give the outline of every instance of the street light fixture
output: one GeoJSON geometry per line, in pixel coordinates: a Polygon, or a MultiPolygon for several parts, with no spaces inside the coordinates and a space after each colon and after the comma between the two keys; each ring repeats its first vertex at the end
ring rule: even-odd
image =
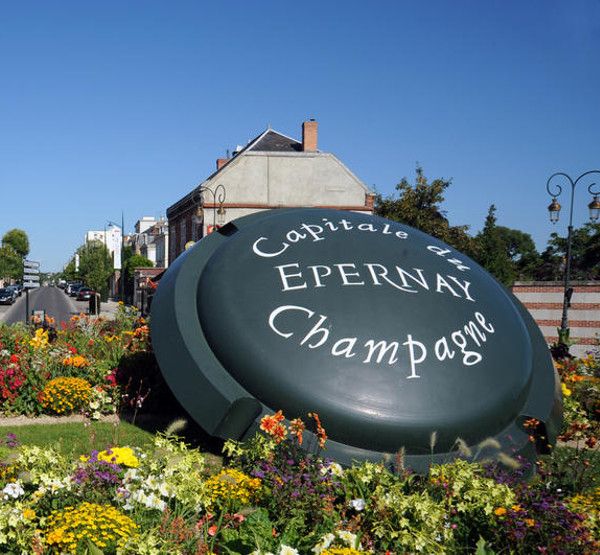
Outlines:
{"type": "MultiPolygon", "coordinates": [[[[564,291],[562,315],[559,333],[559,343],[565,345],[568,334],[568,323],[567,314],[572,292],[569,287],[571,264],[571,253],[573,209],[574,194],[576,186],[581,179],[592,174],[600,174],[600,170],[591,170],[582,174],[574,180],[566,173],[560,172],[555,173],[548,178],[546,186],[548,194],[552,197],[552,201],[548,207],[550,221],[554,224],[558,221],[561,207],[557,200],[562,192],[562,186],[556,182],[553,184],[554,190],[550,188],[552,180],[556,178],[565,178],[571,186],[568,233],[567,240],[567,247],[564,277],[564,291]]],[[[590,218],[592,222],[597,221],[600,215],[600,200],[598,200],[599,191],[592,190],[597,183],[591,183],[588,187],[589,194],[593,195],[593,199],[588,206],[590,214],[590,218]]]]}

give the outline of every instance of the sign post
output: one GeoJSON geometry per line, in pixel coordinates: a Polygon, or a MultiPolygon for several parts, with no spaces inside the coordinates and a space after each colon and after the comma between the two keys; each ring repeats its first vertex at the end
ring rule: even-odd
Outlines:
{"type": "Polygon", "coordinates": [[[40,261],[23,260],[23,288],[25,289],[26,297],[25,323],[29,323],[29,314],[30,310],[29,305],[29,289],[36,289],[40,287],[40,280],[39,273],[40,261]]]}

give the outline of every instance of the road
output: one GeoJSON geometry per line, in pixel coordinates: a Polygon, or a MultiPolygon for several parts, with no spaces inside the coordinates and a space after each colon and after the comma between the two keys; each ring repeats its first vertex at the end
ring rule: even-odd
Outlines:
{"type": "MultiPolygon", "coordinates": [[[[87,311],[88,305],[88,301],[75,301],[65,294],[63,290],[55,287],[41,287],[38,289],[30,291],[29,296],[29,308],[30,312],[34,310],[45,310],[47,315],[55,318],[57,326],[62,321],[68,321],[72,315],[87,311]]],[[[25,321],[26,303],[26,296],[24,292],[12,306],[0,305],[0,321],[11,324],[25,321]]]]}

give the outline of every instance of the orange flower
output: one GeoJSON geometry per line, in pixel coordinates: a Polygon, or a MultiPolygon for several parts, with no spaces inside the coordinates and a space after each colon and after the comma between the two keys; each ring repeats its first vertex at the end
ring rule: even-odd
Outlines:
{"type": "Polygon", "coordinates": [[[526,518],[528,519],[524,519],[524,521],[528,527],[533,527],[535,525],[535,521],[534,519],[526,518]]]}
{"type": "Polygon", "coordinates": [[[287,430],[285,426],[280,423],[285,419],[281,409],[273,415],[265,415],[261,420],[260,425],[260,429],[264,431],[275,439],[276,443],[280,443],[287,436],[287,430]]]}
{"type": "Polygon", "coordinates": [[[496,516],[503,516],[507,513],[507,509],[503,507],[499,507],[493,511],[496,516]]]}
{"type": "Polygon", "coordinates": [[[327,439],[327,435],[322,425],[318,414],[312,412],[307,414],[310,418],[314,419],[317,427],[317,435],[319,439],[319,447],[324,448],[327,439]]]}
{"type": "Polygon", "coordinates": [[[295,435],[297,439],[299,445],[302,445],[303,441],[303,434],[305,427],[305,423],[299,418],[295,418],[290,423],[290,427],[291,433],[295,435]]]}

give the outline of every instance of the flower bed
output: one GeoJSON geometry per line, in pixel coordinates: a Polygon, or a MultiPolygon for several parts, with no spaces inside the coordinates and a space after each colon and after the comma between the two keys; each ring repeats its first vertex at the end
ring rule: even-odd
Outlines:
{"type": "MultiPolygon", "coordinates": [[[[417,476],[402,467],[402,451],[386,466],[368,462],[345,469],[326,459],[327,427],[314,412],[287,420],[281,410],[261,420],[261,432],[247,443],[225,442],[223,467],[208,463],[214,459],[172,437],[156,436],[152,448],[121,446],[83,454],[76,460],[69,460],[52,449],[18,444],[16,436],[7,437],[0,446],[0,553],[178,554],[316,554],[332,555],[428,553],[528,554],[537,553],[595,553],[600,551],[598,424],[600,413],[600,361],[597,353],[580,360],[567,358],[556,363],[562,382],[566,422],[561,438],[572,448],[562,448],[539,462],[534,472],[522,461],[505,460],[505,466],[473,461],[475,455],[459,442],[462,457],[451,464],[432,467],[428,476],[417,476]],[[306,427],[316,434],[315,453],[302,450],[306,427]]],[[[92,417],[116,411],[120,405],[138,409],[161,384],[148,341],[148,327],[132,309],[121,306],[114,322],[78,316],[56,331],[49,327],[0,326],[0,392],[3,415],[82,414],[92,417]]],[[[526,421],[533,442],[540,442],[536,421],[526,421]]]]}
{"type": "Polygon", "coordinates": [[[142,449],[125,446],[85,454],[72,462],[51,449],[19,445],[16,436],[7,437],[1,449],[0,486],[3,498],[0,508],[0,552],[16,553],[167,554],[316,554],[331,555],[433,553],[596,553],[600,547],[598,504],[600,486],[576,493],[549,462],[540,464],[535,478],[525,483],[521,477],[529,470],[523,466],[509,470],[496,464],[471,462],[460,458],[451,464],[432,466],[429,476],[417,476],[399,466],[394,469],[368,462],[345,469],[323,457],[327,450],[310,453],[301,448],[305,425],[317,433],[320,445],[326,448],[326,433],[316,413],[288,425],[281,412],[263,419],[260,433],[246,443],[229,441],[224,444],[225,462],[221,467],[210,466],[207,456],[173,437],[157,435],[151,448],[142,449]]]}
{"type": "Polygon", "coordinates": [[[147,352],[149,330],[144,320],[139,317],[135,309],[121,305],[114,320],[106,320],[83,315],[75,316],[55,329],[51,318],[38,327],[18,325],[12,326],[0,325],[0,408],[4,416],[26,415],[31,416],[43,414],[56,415],[83,414],[96,419],[101,415],[114,413],[124,404],[140,405],[145,393],[139,388],[135,391],[127,391],[129,376],[119,376],[119,367],[127,364],[128,359],[147,352]]]}

